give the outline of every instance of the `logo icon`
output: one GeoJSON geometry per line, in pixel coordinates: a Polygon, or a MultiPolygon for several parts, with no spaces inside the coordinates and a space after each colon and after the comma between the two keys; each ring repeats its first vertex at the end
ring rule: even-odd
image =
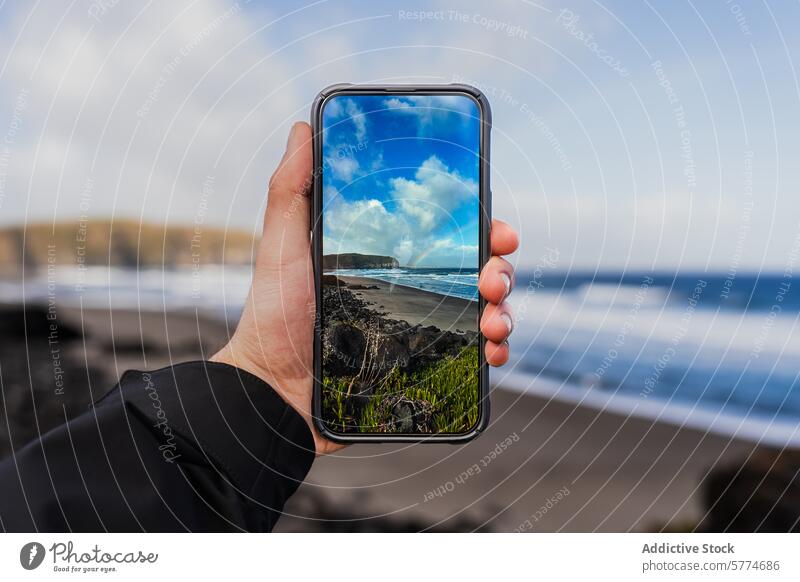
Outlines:
{"type": "Polygon", "coordinates": [[[41,565],[45,557],[45,549],[43,545],[37,542],[29,542],[23,546],[20,552],[20,562],[23,568],[27,570],[32,570],[41,565]]]}

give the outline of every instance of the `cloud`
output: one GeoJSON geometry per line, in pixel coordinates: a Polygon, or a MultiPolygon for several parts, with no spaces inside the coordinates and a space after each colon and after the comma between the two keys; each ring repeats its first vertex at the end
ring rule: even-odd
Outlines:
{"type": "Polygon", "coordinates": [[[438,225],[452,220],[450,214],[453,210],[472,198],[477,200],[478,186],[475,181],[465,179],[455,170],[451,172],[439,158],[434,155],[424,161],[416,173],[414,181],[399,177],[390,180],[391,195],[408,217],[414,219],[420,234],[431,231],[438,225]]]}
{"type": "Polygon", "coordinates": [[[325,104],[325,117],[331,122],[335,120],[341,120],[340,123],[352,122],[355,128],[354,135],[356,143],[364,143],[367,138],[367,120],[366,116],[361,108],[353,99],[340,97],[334,97],[325,104]]]}
{"type": "Polygon", "coordinates": [[[366,117],[364,114],[362,109],[352,100],[348,99],[346,103],[346,112],[349,117],[355,126],[356,129],[355,136],[357,142],[361,143],[365,141],[367,132],[366,127],[366,117]]]}
{"type": "Polygon", "coordinates": [[[244,13],[252,7],[220,0],[204,0],[193,3],[153,3],[146,9],[125,1],[112,5],[94,18],[79,4],[62,15],[23,4],[7,14],[0,28],[0,52],[9,58],[0,86],[0,112],[5,113],[21,91],[26,91],[27,108],[22,112],[19,131],[9,149],[10,161],[0,219],[3,223],[42,220],[73,220],[82,216],[119,216],[163,222],[192,223],[202,210],[210,223],[256,229],[270,171],[280,158],[287,130],[303,100],[296,87],[276,80],[292,78],[293,70],[270,45],[271,17],[265,15],[257,22],[244,13]],[[213,193],[202,191],[208,176],[213,176],[213,193]],[[89,201],[82,200],[88,182],[94,183],[89,201]]]}
{"type": "Polygon", "coordinates": [[[590,271],[599,268],[701,272],[708,270],[724,273],[750,270],[754,267],[781,272],[788,268],[798,269],[796,250],[800,234],[800,224],[796,213],[775,213],[774,203],[770,200],[758,201],[751,207],[745,200],[732,198],[713,200],[703,196],[690,197],[679,192],[670,192],[665,195],[642,195],[633,200],[583,195],[571,199],[530,192],[501,198],[501,204],[495,204],[495,213],[521,231],[524,251],[510,259],[522,269],[534,268],[550,247],[560,252],[559,269],[590,271]]]}
{"type": "Polygon", "coordinates": [[[385,99],[383,103],[386,108],[393,109],[409,109],[413,106],[409,101],[400,99],[395,97],[389,99],[385,99]]]}
{"type": "Polygon", "coordinates": [[[339,196],[333,198],[331,203],[324,209],[325,230],[324,245],[325,254],[356,252],[360,253],[397,256],[400,252],[407,252],[407,244],[404,239],[407,233],[407,226],[402,217],[393,214],[377,199],[349,201],[339,196]]]}
{"type": "Polygon", "coordinates": [[[452,213],[470,203],[477,205],[478,187],[476,181],[465,179],[457,170],[450,170],[437,156],[430,156],[416,171],[413,179],[395,178],[390,180],[389,198],[383,202],[374,198],[350,201],[331,190],[330,204],[325,210],[325,253],[355,252],[396,256],[402,264],[412,266],[436,266],[460,264],[477,264],[477,245],[466,242],[465,237],[477,238],[472,231],[478,222],[467,225],[460,224],[452,213]]]}
{"type": "MultiPolygon", "coordinates": [[[[347,182],[351,182],[353,178],[364,174],[359,161],[355,156],[367,142],[367,126],[366,117],[361,108],[353,99],[338,97],[332,99],[326,103],[324,111],[326,123],[332,126],[332,130],[326,130],[326,141],[333,138],[340,133],[341,125],[352,123],[354,127],[352,134],[354,140],[349,143],[330,143],[325,146],[325,161],[334,178],[347,182]]],[[[378,168],[372,162],[369,169],[374,170],[378,168]]]]}
{"type": "Polygon", "coordinates": [[[334,176],[338,179],[348,182],[352,181],[353,177],[360,171],[360,164],[354,157],[348,156],[338,157],[340,156],[327,156],[326,161],[334,176]]]}
{"type": "Polygon", "coordinates": [[[401,97],[394,97],[383,100],[383,104],[386,108],[394,110],[398,114],[407,115],[416,119],[418,135],[429,135],[433,130],[440,134],[445,128],[452,129],[465,125],[476,113],[474,101],[461,95],[412,95],[401,97]]]}

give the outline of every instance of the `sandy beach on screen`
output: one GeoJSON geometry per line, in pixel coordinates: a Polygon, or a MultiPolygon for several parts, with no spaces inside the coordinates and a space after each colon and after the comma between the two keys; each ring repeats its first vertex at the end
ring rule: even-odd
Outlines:
{"type": "Polygon", "coordinates": [[[412,325],[435,326],[444,331],[476,331],[477,327],[479,307],[477,302],[451,296],[445,296],[435,293],[364,277],[336,276],[340,280],[357,295],[379,311],[387,313],[386,317],[407,322],[412,325]],[[363,287],[378,287],[376,289],[363,287]]]}

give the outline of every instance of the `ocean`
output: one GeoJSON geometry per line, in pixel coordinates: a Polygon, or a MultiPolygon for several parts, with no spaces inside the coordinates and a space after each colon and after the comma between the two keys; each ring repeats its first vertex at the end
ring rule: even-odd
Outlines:
{"type": "Polygon", "coordinates": [[[510,364],[493,377],[498,383],[547,396],[639,416],[644,416],[781,445],[789,443],[800,446],[800,336],[797,324],[800,313],[800,290],[781,274],[728,276],[717,274],[544,274],[518,274],[517,286],[510,300],[516,314],[510,364]]]}
{"type": "Polygon", "coordinates": [[[343,269],[331,271],[330,274],[345,276],[367,277],[395,284],[407,286],[448,296],[453,296],[474,301],[478,301],[478,269],[417,268],[400,268],[396,269],[343,269]]]}
{"type": "MultiPolygon", "coordinates": [[[[641,416],[777,445],[800,446],[800,289],[782,274],[755,275],[614,273],[588,274],[521,273],[510,299],[516,317],[509,365],[492,372],[492,383],[510,389],[630,415],[641,416]]],[[[235,323],[245,302],[250,280],[250,267],[203,267],[199,269],[169,270],[85,269],[60,268],[25,279],[0,281],[0,302],[55,301],[56,305],[145,310],[194,310],[235,323]]],[[[473,300],[477,297],[477,273],[442,269],[401,269],[397,270],[339,271],[343,275],[363,276],[473,300]]]]}

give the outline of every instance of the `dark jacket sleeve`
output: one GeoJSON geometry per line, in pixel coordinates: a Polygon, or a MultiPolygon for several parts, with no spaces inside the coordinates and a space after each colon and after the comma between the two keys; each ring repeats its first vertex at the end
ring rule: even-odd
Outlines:
{"type": "Polygon", "coordinates": [[[218,363],[190,362],[151,372],[130,371],[86,413],[42,436],[0,463],[0,530],[13,531],[267,531],[273,528],[287,499],[293,494],[306,475],[314,459],[314,442],[306,422],[263,381],[240,369],[218,363]]]}

